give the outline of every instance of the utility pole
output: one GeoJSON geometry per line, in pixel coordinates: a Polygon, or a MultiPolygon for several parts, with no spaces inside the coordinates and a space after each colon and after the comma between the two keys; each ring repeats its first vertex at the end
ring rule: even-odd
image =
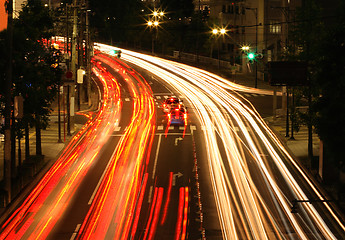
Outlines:
{"type": "MultiPolygon", "coordinates": [[[[256,25],[255,32],[256,30],[255,37],[255,48],[256,46],[255,52],[255,56],[257,55],[258,49],[258,9],[257,7],[255,8],[247,8],[245,9],[252,10],[253,10],[255,15],[256,24],[254,25],[256,25]]],[[[255,73],[255,81],[254,85],[256,85],[253,87],[257,88],[257,81],[258,83],[257,74],[257,60],[254,61],[255,73]]]]}
{"type": "Polygon", "coordinates": [[[88,8],[88,3],[87,1],[86,8],[86,48],[86,68],[87,86],[87,91],[88,105],[90,108],[91,104],[91,61],[90,63],[91,57],[91,46],[89,28],[89,23],[88,12],[90,11],[88,8]]]}
{"type": "Polygon", "coordinates": [[[7,66],[5,86],[5,122],[4,131],[5,135],[4,152],[4,163],[5,169],[4,173],[5,185],[5,190],[7,194],[6,204],[10,204],[12,196],[11,195],[11,167],[12,163],[11,158],[11,118],[12,98],[11,94],[12,88],[12,69],[13,47],[13,0],[8,0],[7,10],[8,14],[7,31],[7,66]]]}
{"type": "Polygon", "coordinates": [[[74,0],[73,5],[73,30],[72,34],[71,55],[72,60],[71,65],[71,70],[73,74],[73,77],[74,83],[72,84],[70,102],[70,127],[73,132],[74,130],[74,122],[75,102],[75,87],[77,76],[76,66],[77,64],[77,53],[76,49],[77,43],[77,26],[78,22],[77,9],[78,5],[77,0],[74,0]]]}
{"type": "MultiPolygon", "coordinates": [[[[256,46],[255,55],[257,55],[258,49],[258,8],[255,8],[255,12],[256,24],[256,46]]],[[[257,66],[257,58],[254,63],[255,63],[255,88],[257,88],[257,84],[258,80],[257,75],[258,71],[257,66]]]]}

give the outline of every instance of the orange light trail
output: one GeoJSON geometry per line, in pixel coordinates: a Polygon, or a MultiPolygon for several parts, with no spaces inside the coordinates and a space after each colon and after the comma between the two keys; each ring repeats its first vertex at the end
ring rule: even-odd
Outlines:
{"type": "Polygon", "coordinates": [[[170,201],[171,193],[173,178],[173,172],[170,172],[169,175],[169,182],[167,191],[166,198],[164,206],[163,213],[161,220],[160,225],[164,225],[164,223],[165,223],[168,211],[168,209],[170,201]]]}
{"type": "Polygon", "coordinates": [[[95,57],[96,60],[101,61],[113,69],[119,69],[118,73],[125,79],[133,101],[132,106],[133,110],[131,120],[117,146],[108,168],[101,182],[86,218],[82,225],[76,239],[128,239],[128,236],[136,235],[133,231],[137,228],[138,215],[140,211],[147,180],[142,184],[147,166],[147,156],[151,150],[155,128],[155,107],[151,89],[141,76],[133,71],[127,66],[104,54],[100,54],[95,57]]]}
{"type": "Polygon", "coordinates": [[[71,140],[59,158],[47,172],[42,179],[26,198],[23,203],[8,219],[1,227],[0,239],[41,239],[47,237],[55,225],[59,218],[66,209],[79,185],[97,157],[99,150],[104,144],[110,136],[110,134],[106,135],[100,134],[96,131],[101,129],[105,132],[110,133],[115,127],[107,122],[116,122],[121,111],[121,104],[117,104],[120,97],[120,92],[116,82],[108,74],[97,68],[92,68],[95,74],[103,84],[103,103],[100,109],[94,118],[89,120],[75,136],[71,140]],[[49,200],[49,204],[45,203],[49,200]]]}

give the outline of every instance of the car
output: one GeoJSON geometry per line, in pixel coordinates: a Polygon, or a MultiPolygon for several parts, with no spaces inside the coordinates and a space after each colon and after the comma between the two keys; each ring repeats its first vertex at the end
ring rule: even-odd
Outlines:
{"type": "Polygon", "coordinates": [[[186,106],[185,108],[182,104],[178,104],[176,105],[172,105],[167,115],[169,125],[187,125],[187,117],[188,119],[187,111],[186,106]]]}
{"type": "Polygon", "coordinates": [[[182,104],[182,102],[179,98],[175,97],[170,97],[166,99],[163,103],[163,111],[166,113],[170,112],[171,106],[174,105],[182,104]]]}

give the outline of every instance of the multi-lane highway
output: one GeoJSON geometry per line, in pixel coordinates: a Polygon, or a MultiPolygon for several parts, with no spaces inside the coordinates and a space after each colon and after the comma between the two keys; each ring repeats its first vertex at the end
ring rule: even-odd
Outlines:
{"type": "Polygon", "coordinates": [[[297,212],[292,212],[293,200],[325,199],[322,194],[299,165],[288,153],[251,104],[240,94],[257,94],[270,96],[273,92],[239,86],[211,73],[182,64],[122,49],[122,58],[126,64],[107,54],[114,48],[98,43],[95,47],[98,51],[93,60],[93,72],[95,81],[99,83],[102,99],[99,110],[73,139],[62,155],[31,192],[1,226],[0,239],[203,239],[345,239],[344,222],[333,209],[332,203],[320,201],[312,203],[298,202],[297,212]],[[172,96],[179,97],[188,110],[186,125],[170,125],[167,116],[162,109],[163,100],[172,96]]]}

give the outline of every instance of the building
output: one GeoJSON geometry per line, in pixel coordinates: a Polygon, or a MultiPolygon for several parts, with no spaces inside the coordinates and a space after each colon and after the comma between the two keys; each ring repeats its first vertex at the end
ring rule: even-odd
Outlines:
{"type": "Polygon", "coordinates": [[[289,26],[293,21],[295,10],[301,0],[194,0],[196,10],[209,11],[209,17],[208,22],[211,28],[225,28],[227,33],[220,37],[221,44],[218,44],[221,58],[225,60],[229,60],[234,64],[241,65],[244,72],[254,70],[252,66],[247,62],[246,55],[247,52],[254,52],[260,58],[257,62],[258,72],[258,77],[262,79],[263,77],[264,64],[268,61],[280,59],[289,42],[288,35],[289,26]],[[242,46],[249,46],[249,50],[243,51],[242,46]]]}

